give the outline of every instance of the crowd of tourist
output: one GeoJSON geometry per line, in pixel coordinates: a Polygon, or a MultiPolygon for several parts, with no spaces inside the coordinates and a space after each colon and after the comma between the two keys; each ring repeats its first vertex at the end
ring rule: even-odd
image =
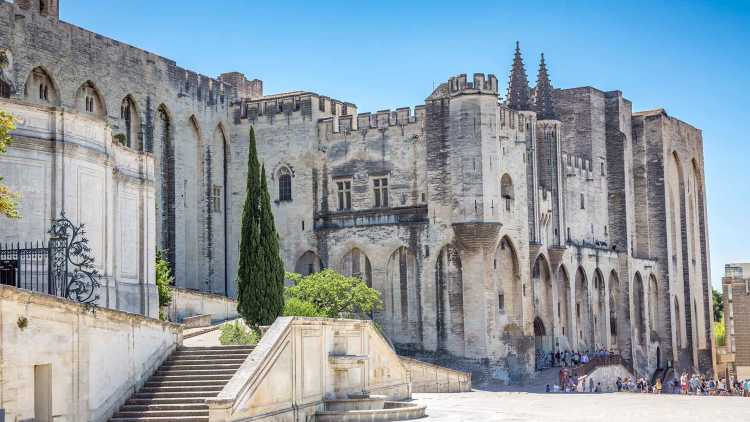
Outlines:
{"type": "Polygon", "coordinates": [[[547,384],[546,392],[585,393],[596,393],[608,391],[660,394],[665,393],[689,395],[720,396],[726,396],[731,395],[745,397],[750,397],[750,379],[742,380],[713,379],[695,374],[689,376],[685,371],[681,374],[675,373],[672,379],[666,380],[657,377],[653,382],[643,377],[618,377],[614,385],[604,386],[592,378],[589,374],[593,367],[588,363],[597,364],[610,364],[618,362],[619,355],[605,349],[591,352],[587,351],[582,352],[572,351],[556,352],[547,354],[540,358],[547,367],[560,367],[558,382],[552,385],[547,384]]]}

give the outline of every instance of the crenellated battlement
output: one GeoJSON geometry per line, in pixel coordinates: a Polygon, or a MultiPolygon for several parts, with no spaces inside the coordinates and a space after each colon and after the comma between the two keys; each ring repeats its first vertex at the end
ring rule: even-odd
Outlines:
{"type": "Polygon", "coordinates": [[[238,123],[242,120],[246,119],[253,123],[264,117],[273,125],[275,115],[281,115],[291,116],[298,114],[305,118],[312,118],[314,113],[318,118],[349,116],[357,113],[357,108],[353,103],[345,102],[319,95],[313,92],[301,91],[294,91],[285,93],[254,98],[246,98],[235,104],[235,122],[238,123]]]}
{"type": "Polygon", "coordinates": [[[477,93],[498,95],[498,85],[497,78],[492,74],[475,73],[471,81],[467,80],[467,75],[465,74],[458,75],[450,78],[448,82],[448,89],[451,96],[465,94],[473,94],[477,93]]]}
{"type": "Polygon", "coordinates": [[[593,166],[591,160],[584,157],[572,154],[562,153],[562,160],[565,170],[565,174],[569,177],[579,176],[588,179],[593,178],[593,166]]]}
{"type": "Polygon", "coordinates": [[[408,107],[404,107],[393,110],[383,110],[373,113],[370,112],[360,113],[356,115],[347,115],[320,119],[318,123],[323,133],[347,133],[358,130],[374,129],[403,128],[413,125],[421,124],[424,120],[425,112],[425,105],[420,105],[413,108],[408,107]]]}

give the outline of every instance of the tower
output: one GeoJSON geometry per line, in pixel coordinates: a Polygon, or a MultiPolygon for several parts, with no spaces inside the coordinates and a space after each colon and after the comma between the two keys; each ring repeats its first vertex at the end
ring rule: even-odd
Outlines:
{"type": "Polygon", "coordinates": [[[542,52],[538,72],[536,89],[535,90],[535,101],[534,108],[537,114],[538,120],[554,120],[556,119],[553,107],[552,98],[552,88],[547,69],[543,53],[542,52]]]}
{"type": "Polygon", "coordinates": [[[529,89],[528,80],[520,50],[519,42],[517,40],[515,51],[514,58],[509,80],[507,99],[507,104],[509,108],[516,110],[531,110],[529,99],[529,89]]]}
{"type": "Polygon", "coordinates": [[[16,3],[20,9],[33,11],[33,13],[37,13],[43,16],[49,16],[59,20],[59,0],[17,0],[16,3]]]}

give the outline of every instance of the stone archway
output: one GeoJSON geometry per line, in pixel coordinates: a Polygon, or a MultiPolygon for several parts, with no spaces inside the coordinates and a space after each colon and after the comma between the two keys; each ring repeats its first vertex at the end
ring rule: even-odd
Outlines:
{"type": "Polygon", "coordinates": [[[639,272],[636,272],[634,279],[633,295],[634,313],[633,321],[636,332],[636,343],[642,346],[646,344],[647,340],[646,331],[646,310],[644,304],[645,298],[643,282],[642,278],[639,272]]]}
{"type": "Polygon", "coordinates": [[[420,287],[418,283],[417,272],[417,258],[415,253],[405,246],[401,246],[390,255],[386,268],[386,276],[385,291],[380,291],[385,303],[382,322],[395,342],[401,344],[415,344],[419,342],[421,335],[420,329],[421,309],[420,287]]]}
{"type": "Polygon", "coordinates": [[[545,256],[540,254],[536,259],[532,268],[532,285],[535,335],[535,352],[538,357],[546,355],[553,350],[553,338],[554,316],[555,308],[553,300],[553,289],[549,265],[545,256]],[[541,328],[542,336],[537,336],[537,328],[541,328]]]}
{"type": "Polygon", "coordinates": [[[606,312],[607,301],[606,294],[606,288],[604,278],[600,270],[597,268],[594,273],[592,302],[592,310],[593,340],[594,348],[598,349],[607,346],[607,334],[608,329],[607,322],[608,316],[606,312]]]}
{"type": "Polygon", "coordinates": [[[465,349],[464,340],[464,330],[463,273],[462,265],[458,250],[454,245],[447,245],[441,249],[437,256],[435,265],[436,307],[437,348],[439,352],[446,352],[460,356],[464,354],[465,349]]]}
{"type": "Polygon", "coordinates": [[[576,273],[575,284],[575,317],[577,324],[578,331],[576,334],[578,350],[583,350],[590,349],[593,345],[593,327],[591,323],[590,316],[591,311],[589,298],[588,283],[583,267],[579,267],[576,273]]]}
{"type": "Polygon", "coordinates": [[[569,276],[565,267],[561,266],[558,272],[558,295],[557,312],[560,325],[560,330],[559,334],[566,344],[560,344],[560,349],[571,349],[575,342],[576,334],[572,332],[573,324],[573,317],[570,304],[571,302],[571,288],[569,276]]]}

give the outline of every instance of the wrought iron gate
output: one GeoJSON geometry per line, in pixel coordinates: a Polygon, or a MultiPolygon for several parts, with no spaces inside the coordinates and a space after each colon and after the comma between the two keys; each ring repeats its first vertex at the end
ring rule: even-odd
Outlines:
{"type": "Polygon", "coordinates": [[[98,271],[93,267],[94,260],[85,234],[84,225],[76,226],[61,212],[60,217],[54,220],[48,233],[50,237],[47,242],[5,244],[0,246],[0,284],[8,285],[23,289],[41,292],[69,299],[86,304],[94,304],[99,298],[97,291],[100,286],[98,271]]]}

